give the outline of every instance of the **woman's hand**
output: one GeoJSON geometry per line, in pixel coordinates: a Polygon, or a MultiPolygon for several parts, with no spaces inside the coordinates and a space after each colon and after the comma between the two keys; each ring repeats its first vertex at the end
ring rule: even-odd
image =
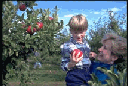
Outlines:
{"type": "Polygon", "coordinates": [[[96,58],[97,56],[98,55],[94,52],[90,52],[89,54],[89,58],[96,58]]]}

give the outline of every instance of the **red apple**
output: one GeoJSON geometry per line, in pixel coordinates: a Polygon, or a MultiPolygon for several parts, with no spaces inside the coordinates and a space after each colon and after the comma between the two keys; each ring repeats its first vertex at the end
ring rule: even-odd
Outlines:
{"type": "Polygon", "coordinates": [[[72,56],[74,51],[76,56],[80,51],[79,59],[81,56],[82,58],[83,52],[78,49],[74,49],[71,53],[72,56]]]}
{"type": "Polygon", "coordinates": [[[31,26],[28,26],[27,32],[30,34],[34,34],[33,33],[36,32],[36,28],[33,28],[33,32],[31,30],[31,26]]]}
{"type": "Polygon", "coordinates": [[[49,20],[53,20],[53,18],[51,17],[49,17],[49,20]]]}
{"type": "Polygon", "coordinates": [[[37,22],[38,27],[37,31],[39,31],[42,27],[43,29],[43,23],[41,22],[37,22]]]}
{"type": "Polygon", "coordinates": [[[26,7],[26,5],[24,4],[20,4],[19,7],[20,11],[25,11],[26,7]]]}

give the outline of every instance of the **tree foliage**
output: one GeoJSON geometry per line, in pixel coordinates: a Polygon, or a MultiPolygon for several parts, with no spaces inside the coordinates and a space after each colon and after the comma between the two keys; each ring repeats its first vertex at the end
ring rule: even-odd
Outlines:
{"type": "Polygon", "coordinates": [[[17,1],[17,5],[15,5],[11,2],[13,1],[3,1],[2,6],[3,6],[2,11],[2,43],[3,47],[2,58],[2,67],[3,65],[2,75],[3,83],[4,85],[8,83],[7,81],[11,78],[11,75],[9,74],[15,74],[16,77],[20,79],[21,83],[21,86],[26,86],[28,81],[29,83],[32,79],[29,78],[30,74],[29,73],[30,70],[28,61],[28,57],[32,57],[37,59],[34,61],[39,60],[42,62],[53,62],[53,63],[61,59],[58,57],[54,55],[59,54],[59,44],[57,44],[57,40],[55,39],[56,35],[63,27],[63,20],[60,20],[60,22],[58,22],[58,18],[57,11],[59,10],[56,5],[52,13],[51,11],[50,13],[49,9],[33,9],[33,6],[37,6],[38,5],[34,2],[36,1],[17,1]],[[31,25],[31,30],[33,33],[33,28],[38,28],[37,23],[38,22],[42,22],[43,24],[43,28],[39,30],[41,31],[36,31],[36,33],[32,34],[30,34],[26,31],[29,25],[30,27],[31,25]],[[27,7],[20,17],[17,13],[17,12],[19,9],[19,5],[23,2],[26,6],[27,7]],[[34,51],[38,51],[40,54],[40,56],[36,57],[33,53],[34,51]],[[27,14],[27,19],[24,19],[25,15],[25,11],[27,14]],[[51,21],[49,18],[50,17],[53,19],[51,21]],[[48,15],[52,14],[52,16],[50,16],[48,15]],[[50,58],[54,57],[53,58],[53,59],[50,58]]]}
{"type": "Polygon", "coordinates": [[[93,74],[91,74],[92,78],[92,80],[87,82],[90,84],[88,85],[92,86],[127,86],[127,68],[125,68],[122,72],[118,71],[118,74],[115,74],[114,71],[114,67],[113,66],[109,69],[111,70],[107,70],[106,68],[97,67],[97,69],[103,72],[107,75],[109,75],[107,76],[111,78],[106,80],[107,84],[104,84],[102,85],[100,81],[98,81],[98,78],[93,74]]]}
{"type": "Polygon", "coordinates": [[[109,32],[113,32],[127,39],[127,18],[126,14],[120,15],[118,13],[114,13],[114,16],[111,16],[111,14],[108,10],[107,12],[109,12],[109,16],[107,17],[102,18],[100,17],[98,21],[93,23],[95,24],[93,25],[88,29],[90,29],[89,31],[89,35],[90,39],[86,38],[86,39],[88,42],[91,48],[91,51],[95,51],[93,52],[98,53],[98,47],[99,49],[102,45],[100,42],[104,35],[105,34],[109,32]],[[109,18],[106,22],[105,20],[107,19],[105,18],[109,18]],[[124,26],[126,29],[123,29],[124,26]]]}

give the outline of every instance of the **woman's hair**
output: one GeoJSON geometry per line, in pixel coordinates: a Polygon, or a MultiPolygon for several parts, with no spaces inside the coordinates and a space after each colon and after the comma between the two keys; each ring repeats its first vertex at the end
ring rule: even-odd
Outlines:
{"type": "Polygon", "coordinates": [[[87,30],[88,28],[88,22],[86,18],[87,17],[85,17],[81,14],[77,15],[72,17],[71,18],[68,24],[70,27],[70,29],[79,30],[87,30]]]}
{"type": "Polygon", "coordinates": [[[127,59],[127,42],[126,38],[124,38],[120,36],[116,35],[118,34],[112,33],[107,33],[107,35],[106,33],[101,41],[102,43],[107,40],[112,40],[112,41],[111,45],[112,43],[111,49],[111,53],[112,55],[116,55],[118,58],[115,62],[121,61],[125,59],[126,57],[127,59]]]}

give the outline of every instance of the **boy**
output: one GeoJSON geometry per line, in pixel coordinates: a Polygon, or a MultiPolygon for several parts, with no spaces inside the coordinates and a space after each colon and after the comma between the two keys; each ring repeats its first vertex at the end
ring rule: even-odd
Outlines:
{"type": "Polygon", "coordinates": [[[70,30],[72,37],[71,35],[70,41],[69,41],[65,43],[60,46],[61,50],[62,60],[61,64],[61,68],[65,71],[67,71],[67,75],[65,79],[66,83],[67,86],[88,86],[88,79],[89,81],[91,77],[90,76],[89,69],[91,62],[89,58],[89,55],[90,49],[88,44],[84,38],[85,36],[85,34],[88,28],[88,22],[86,18],[82,15],[81,14],[79,15],[73,16],[70,20],[68,25],[70,26],[70,30]],[[71,54],[71,50],[72,51],[75,49],[79,49],[83,52],[83,56],[79,58],[78,58],[80,53],[78,53],[75,57],[75,53],[74,51],[72,56],[71,54]]]}

